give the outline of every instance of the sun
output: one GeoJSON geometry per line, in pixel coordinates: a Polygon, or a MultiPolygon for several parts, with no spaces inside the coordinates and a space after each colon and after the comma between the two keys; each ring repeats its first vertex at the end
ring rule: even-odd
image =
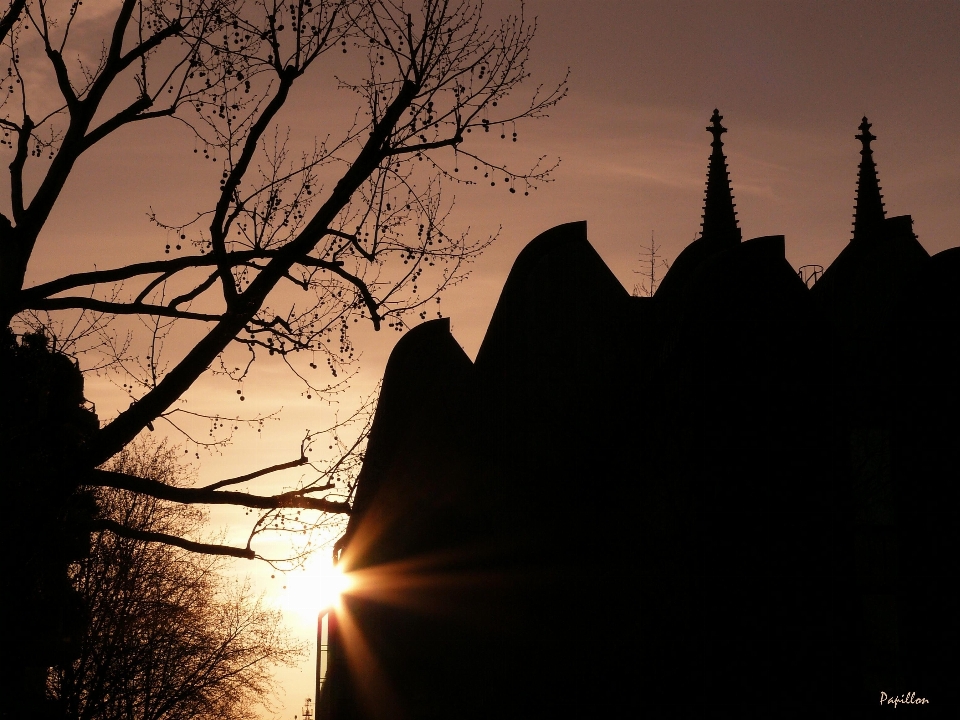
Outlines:
{"type": "Polygon", "coordinates": [[[351,577],[339,566],[334,566],[328,558],[310,563],[303,570],[290,573],[286,579],[286,587],[278,599],[283,611],[295,613],[305,625],[315,624],[319,614],[337,606],[342,595],[351,589],[352,583],[351,577]]]}
{"type": "Polygon", "coordinates": [[[350,590],[353,584],[350,575],[345,572],[341,566],[335,566],[331,564],[325,568],[318,578],[317,591],[317,600],[321,610],[334,607],[339,603],[343,594],[350,590]]]}

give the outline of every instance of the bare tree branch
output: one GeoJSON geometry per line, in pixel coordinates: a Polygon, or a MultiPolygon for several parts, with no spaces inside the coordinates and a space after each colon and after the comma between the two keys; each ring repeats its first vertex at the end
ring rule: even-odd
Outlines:
{"type": "Polygon", "coordinates": [[[146,542],[157,542],[178,547],[193,552],[210,555],[219,555],[253,560],[256,556],[253,550],[249,548],[241,548],[222,545],[196,542],[165,533],[131,528],[109,519],[99,519],[94,522],[91,530],[96,531],[109,531],[119,536],[146,542]]]}
{"type": "Polygon", "coordinates": [[[8,9],[0,19],[0,44],[4,41],[10,31],[18,20],[26,4],[26,0],[13,0],[8,9]]]}
{"type": "Polygon", "coordinates": [[[94,298],[80,297],[59,297],[34,301],[28,307],[35,310],[45,310],[82,309],[119,315],[139,315],[167,317],[208,322],[217,322],[222,320],[223,315],[218,315],[178,310],[172,307],[143,303],[127,303],[103,301],[94,298]]]}
{"type": "Polygon", "coordinates": [[[175,487],[153,480],[98,469],[89,472],[84,478],[84,484],[92,486],[109,487],[131,491],[178,503],[225,504],[262,509],[299,508],[338,514],[349,514],[351,510],[349,503],[316,498],[305,497],[302,491],[293,491],[273,496],[260,496],[232,491],[219,491],[200,488],[189,488],[175,487]]]}
{"type": "Polygon", "coordinates": [[[295,460],[275,465],[237,477],[223,480],[198,488],[199,490],[213,491],[230,485],[239,484],[265,475],[284,470],[302,466],[308,464],[309,460],[306,456],[302,456],[295,460]]]}
{"type": "MultiPolygon", "coordinates": [[[[218,264],[218,259],[208,255],[198,255],[138,263],[108,270],[86,272],[73,274],[22,290],[25,304],[31,302],[33,298],[48,297],[74,288],[122,281],[143,275],[161,273],[171,275],[179,271],[191,268],[209,267],[218,264]]],[[[236,267],[257,259],[269,258],[275,251],[264,250],[232,251],[227,258],[232,267],[236,267]]],[[[317,261],[318,265],[325,267],[332,267],[338,263],[317,261]]]]}

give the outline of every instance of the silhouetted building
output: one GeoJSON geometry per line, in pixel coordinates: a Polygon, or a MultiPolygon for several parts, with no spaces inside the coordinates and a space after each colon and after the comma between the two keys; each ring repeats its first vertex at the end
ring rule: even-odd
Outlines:
{"type": "Polygon", "coordinates": [[[331,633],[327,678],[317,706],[318,720],[395,717],[424,718],[748,717],[819,716],[854,717],[857,708],[873,707],[880,692],[936,694],[956,665],[934,666],[922,653],[956,649],[956,621],[947,617],[956,548],[955,490],[942,473],[956,467],[956,412],[942,431],[929,420],[957,398],[960,256],[955,249],[928,259],[906,219],[884,219],[865,120],[854,239],[810,291],[784,257],[783,235],[741,241],[716,111],[701,234],[676,260],[653,298],[630,297],[587,240],[586,223],[564,224],[541,234],[522,251],[511,270],[475,362],[470,362],[442,319],[421,325],[399,341],[389,361],[340,561],[367,581],[347,597],[331,633]],[[893,542],[912,565],[900,571],[924,591],[897,590],[876,565],[889,559],[893,542]],[[887,642],[892,617],[902,643],[887,642]],[[883,518],[895,506],[900,525],[883,518]],[[933,631],[946,618],[946,640],[933,631]],[[937,522],[921,529],[927,511],[937,522]],[[924,686],[918,670],[932,672],[924,686]]]}
{"type": "Polygon", "coordinates": [[[852,489],[860,668],[862,685],[871,689],[887,687],[938,695],[944,705],[957,673],[958,625],[955,608],[960,606],[955,589],[960,538],[955,520],[960,434],[955,406],[960,397],[956,378],[960,360],[960,271],[957,248],[930,257],[915,236],[910,215],[886,218],[870,142],[876,139],[865,116],[856,137],[862,144],[853,238],[810,291],[828,319],[837,356],[836,375],[841,392],[846,474],[852,489]]]}

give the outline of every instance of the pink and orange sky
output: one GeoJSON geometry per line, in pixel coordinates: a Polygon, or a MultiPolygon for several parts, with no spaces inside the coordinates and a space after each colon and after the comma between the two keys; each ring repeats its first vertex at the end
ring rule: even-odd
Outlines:
{"type": "MultiPolygon", "coordinates": [[[[544,230],[566,221],[587,220],[591,241],[628,290],[638,281],[639,253],[654,231],[664,257],[672,261],[699,229],[710,136],[704,129],[715,106],[724,116],[726,152],[744,238],[783,233],[790,263],[828,265],[850,239],[859,144],[854,138],[862,115],[867,115],[879,140],[873,144],[888,215],[912,214],[920,241],[931,254],[960,243],[960,5],[956,0],[901,1],[716,1],[528,0],[525,14],[539,18],[529,84],[558,82],[570,67],[569,95],[547,119],[522,127],[518,153],[562,158],[553,180],[527,197],[480,185],[459,192],[454,225],[485,236],[502,227],[500,240],[475,264],[470,280],[445,294],[443,308],[461,345],[474,357],[513,259],[527,242],[544,230]]],[[[173,123],[153,126],[147,143],[138,129],[128,130],[81,161],[40,244],[30,279],[38,282],[62,273],[156,257],[166,238],[146,221],[149,208],[172,213],[217,188],[218,169],[194,159],[191,140],[173,123]]],[[[304,429],[327,424],[334,409],[306,401],[282,369],[264,362],[254,377],[245,410],[284,411],[259,437],[242,437],[221,455],[201,458],[200,477],[211,480],[296,457],[304,429]]],[[[342,117],[355,98],[333,92],[329,78],[317,77],[314,94],[303,96],[284,116],[302,142],[322,131],[326,116],[342,117]]],[[[398,334],[364,329],[356,337],[363,356],[353,390],[341,399],[341,412],[377,382],[398,334]]],[[[313,660],[308,658],[299,669],[282,675],[287,695],[279,700],[278,716],[291,719],[313,687],[313,660]]],[[[91,378],[87,391],[104,417],[121,408],[124,398],[112,388],[91,378]]],[[[197,387],[198,402],[227,403],[233,391],[212,381],[197,387]]],[[[265,571],[242,564],[282,606],[282,594],[265,571]]],[[[516,6],[506,0],[487,2],[490,18],[516,6]]],[[[244,516],[217,515],[234,536],[244,516]]],[[[558,313],[569,299],[557,297],[558,313]]]]}

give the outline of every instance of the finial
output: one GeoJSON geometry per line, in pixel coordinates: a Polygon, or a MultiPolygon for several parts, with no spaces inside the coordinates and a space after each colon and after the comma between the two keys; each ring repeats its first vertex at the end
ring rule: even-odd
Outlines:
{"type": "Polygon", "coordinates": [[[712,145],[722,144],[720,138],[721,134],[728,130],[722,126],[720,122],[724,117],[719,114],[719,110],[716,107],[710,120],[712,124],[706,128],[707,131],[712,133],[714,137],[712,145]]]}
{"type": "Polygon", "coordinates": [[[869,131],[873,124],[868,122],[867,117],[864,116],[859,127],[861,133],[855,136],[855,138],[861,141],[863,145],[863,151],[869,152],[871,151],[870,142],[878,138],[869,131]]]}

